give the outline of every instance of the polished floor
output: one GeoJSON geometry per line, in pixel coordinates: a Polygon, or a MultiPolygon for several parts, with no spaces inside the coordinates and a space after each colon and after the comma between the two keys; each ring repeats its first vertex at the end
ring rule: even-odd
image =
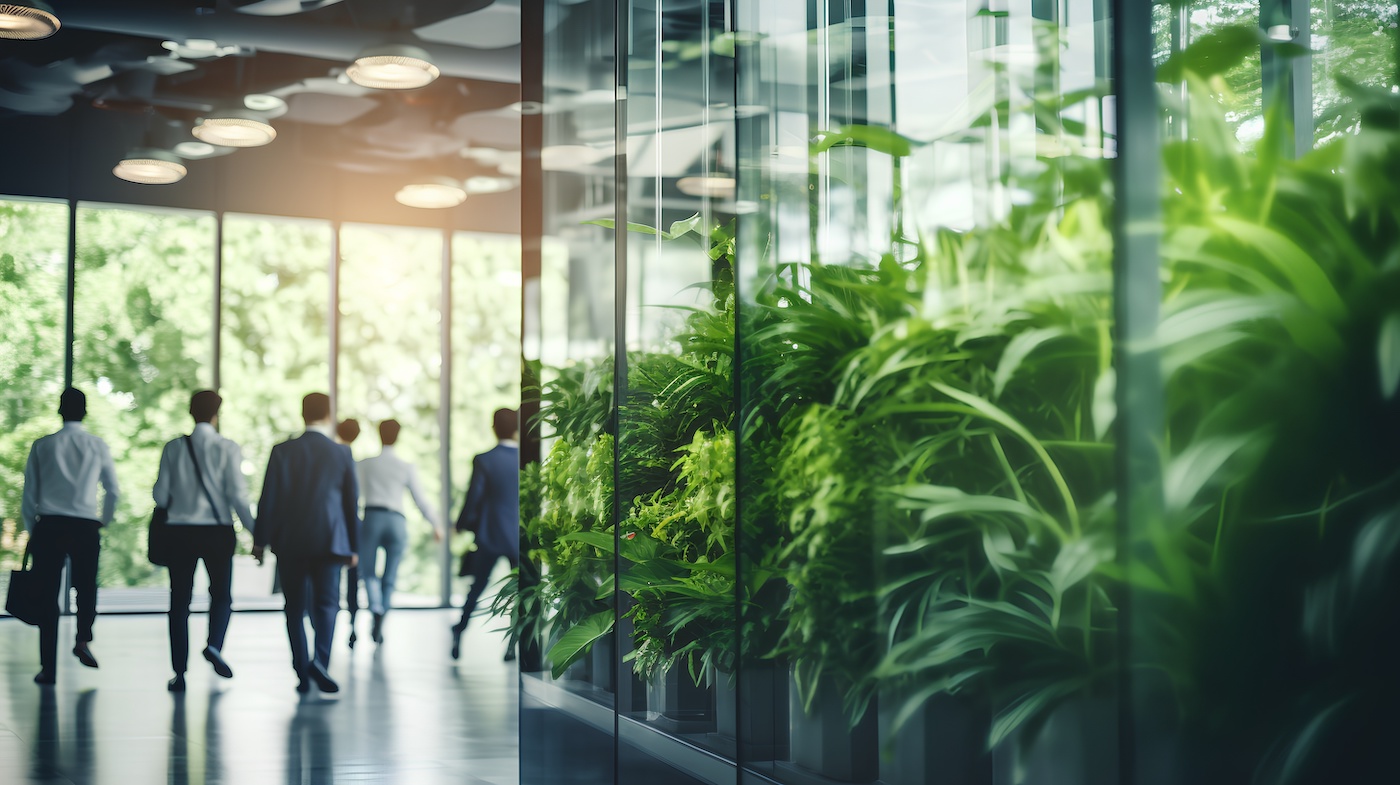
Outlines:
{"type": "Polygon", "coordinates": [[[448,627],[456,617],[451,611],[404,610],[387,617],[385,643],[378,647],[368,641],[368,614],[360,615],[361,643],[351,652],[342,614],[330,670],[343,689],[337,695],[297,694],[281,613],[235,613],[224,653],[234,671],[233,680],[218,679],[198,654],[205,616],[191,617],[192,660],[185,695],[168,693],[169,658],[164,615],[101,616],[92,648],[102,668],[84,669],[71,654],[73,619],[62,622],[57,686],[41,688],[31,682],[38,669],[37,630],[9,618],[0,619],[0,783],[108,783],[124,785],[203,783],[369,783],[515,785],[519,782],[517,752],[517,671],[502,659],[504,642],[491,623],[475,623],[463,641],[463,659],[452,662],[448,627]]]}

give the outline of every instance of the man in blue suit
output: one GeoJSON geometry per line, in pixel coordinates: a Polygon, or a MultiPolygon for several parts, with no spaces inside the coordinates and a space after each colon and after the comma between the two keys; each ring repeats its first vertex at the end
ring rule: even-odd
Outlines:
{"type": "Polygon", "coordinates": [[[261,565],[268,545],[277,556],[277,568],[284,594],[286,623],[299,692],[307,692],[313,680],[322,692],[338,692],[338,685],[329,677],[328,668],[335,623],[339,608],[339,584],[342,567],[357,565],[358,487],[354,462],[349,447],[336,443],[329,396],[314,392],[302,399],[306,433],[272,448],[257,514],[253,555],[261,565]],[[303,618],[309,611],[315,635],[315,656],[309,659],[303,618]]]}
{"type": "MultiPolygon", "coordinates": [[[[467,570],[473,581],[465,602],[461,619],[452,629],[453,635],[452,658],[459,658],[461,637],[486,585],[493,568],[499,559],[504,558],[515,568],[519,562],[519,432],[517,411],[510,409],[498,409],[493,416],[493,429],[499,441],[495,448],[474,457],[472,475],[466,499],[454,529],[460,532],[473,532],[477,551],[470,554],[467,570]]],[[[513,650],[506,659],[513,659],[513,650]]]]}

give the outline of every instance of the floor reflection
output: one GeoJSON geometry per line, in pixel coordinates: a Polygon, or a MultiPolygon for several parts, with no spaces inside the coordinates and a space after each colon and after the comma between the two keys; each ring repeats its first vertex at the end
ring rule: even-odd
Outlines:
{"type": "Polygon", "coordinates": [[[499,659],[500,636],[483,630],[468,633],[462,661],[449,660],[451,612],[397,612],[393,637],[377,648],[365,641],[351,653],[340,635],[331,672],[343,687],[338,695],[297,695],[286,652],[285,627],[279,614],[241,614],[235,618],[226,652],[237,674],[233,680],[218,679],[206,667],[191,668],[185,694],[167,693],[168,661],[162,655],[168,648],[163,616],[101,617],[102,669],[94,671],[61,661],[57,686],[40,688],[31,682],[38,665],[32,628],[0,619],[0,785],[114,785],[265,785],[354,782],[472,785],[517,785],[517,672],[499,659]]]}

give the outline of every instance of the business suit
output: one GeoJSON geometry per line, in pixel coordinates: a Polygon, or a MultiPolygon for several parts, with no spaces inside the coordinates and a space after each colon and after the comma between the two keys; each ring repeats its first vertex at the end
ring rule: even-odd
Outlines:
{"type": "Polygon", "coordinates": [[[310,613],[315,634],[315,660],[323,669],[329,665],[334,627],[339,608],[339,583],[341,569],[357,551],[358,487],[351,450],[318,431],[309,429],[303,436],[276,445],[271,452],[258,511],[254,540],[258,548],[270,546],[277,557],[277,567],[285,599],[286,622],[295,671],[304,682],[308,675],[309,661],[303,615],[310,613]]]}
{"type": "Polygon", "coordinates": [[[458,636],[465,629],[485,587],[495,563],[504,557],[514,568],[519,563],[519,448],[513,441],[503,441],[493,449],[474,458],[472,475],[466,499],[455,526],[458,532],[474,532],[477,549],[471,560],[470,574],[474,579],[465,602],[461,619],[453,628],[458,636]]]}

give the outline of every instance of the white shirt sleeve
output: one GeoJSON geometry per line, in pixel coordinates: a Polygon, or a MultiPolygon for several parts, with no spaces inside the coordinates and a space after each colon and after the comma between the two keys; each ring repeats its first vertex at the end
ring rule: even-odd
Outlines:
{"type": "Polygon", "coordinates": [[[415,504],[434,528],[440,531],[443,527],[435,509],[422,488],[416,469],[413,465],[408,464],[407,488],[415,504]]]}
{"type": "Polygon", "coordinates": [[[101,522],[103,526],[109,525],[114,518],[117,501],[120,496],[115,466],[108,447],[105,442],[99,441],[101,467],[99,477],[99,481],[104,490],[103,508],[101,522]]]}
{"type": "Polygon", "coordinates": [[[22,523],[26,530],[33,531],[38,513],[39,496],[38,479],[39,468],[35,449],[31,447],[25,467],[24,480],[22,495],[21,512],[22,523]]]}

